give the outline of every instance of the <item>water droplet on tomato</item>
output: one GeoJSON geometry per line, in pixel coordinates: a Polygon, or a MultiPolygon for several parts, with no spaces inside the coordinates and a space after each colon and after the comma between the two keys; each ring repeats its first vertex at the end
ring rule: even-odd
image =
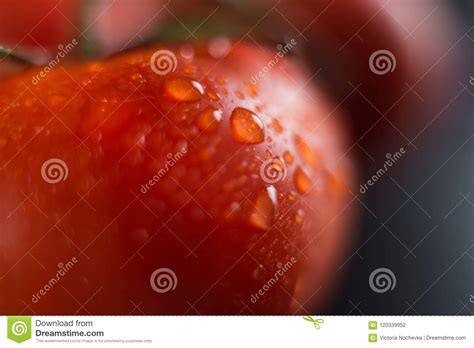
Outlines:
{"type": "Polygon", "coordinates": [[[311,181],[307,174],[299,167],[297,167],[295,171],[294,178],[294,183],[297,190],[299,192],[303,194],[308,192],[311,188],[311,181]]]}
{"type": "Polygon", "coordinates": [[[293,163],[294,159],[290,152],[289,151],[285,151],[283,155],[283,157],[285,161],[287,164],[291,164],[293,163]]]}
{"type": "Polygon", "coordinates": [[[131,80],[136,81],[143,80],[143,76],[139,73],[133,73],[130,78],[131,80]]]}
{"type": "Polygon", "coordinates": [[[235,218],[240,210],[240,205],[239,203],[234,201],[225,209],[224,213],[224,217],[227,219],[231,219],[235,218]]]}
{"type": "Polygon", "coordinates": [[[272,125],[275,130],[277,133],[281,133],[283,130],[283,128],[281,124],[277,119],[273,119],[272,121],[272,125]]]}
{"type": "Polygon", "coordinates": [[[315,167],[318,161],[317,155],[316,154],[313,150],[301,137],[297,136],[296,135],[295,143],[296,141],[296,145],[298,152],[303,160],[308,164],[313,167],[315,167]]]}
{"type": "Polygon", "coordinates": [[[200,100],[204,92],[204,89],[200,83],[196,81],[186,78],[173,78],[165,80],[164,85],[164,90],[167,96],[177,101],[182,101],[187,102],[196,101],[200,100]]]}
{"type": "Polygon", "coordinates": [[[208,91],[207,94],[208,98],[212,100],[212,101],[216,101],[220,100],[220,96],[216,93],[213,91],[208,91]]]}
{"type": "Polygon", "coordinates": [[[265,230],[269,229],[272,225],[274,218],[277,206],[277,191],[273,186],[269,186],[259,192],[254,202],[252,207],[252,211],[249,218],[249,223],[253,226],[265,230]]]}
{"type": "Polygon", "coordinates": [[[248,84],[246,87],[247,90],[250,95],[254,97],[257,97],[258,93],[257,91],[257,87],[256,86],[252,84],[248,84]]]}
{"type": "Polygon", "coordinates": [[[302,209],[298,209],[298,211],[296,213],[294,218],[296,223],[301,224],[303,220],[304,215],[304,211],[302,209]]]}
{"type": "Polygon", "coordinates": [[[229,39],[225,37],[217,37],[217,38],[210,40],[209,44],[208,45],[208,50],[210,55],[215,58],[221,58],[228,54],[231,48],[231,43],[229,39]]]}
{"type": "Polygon", "coordinates": [[[254,113],[244,108],[238,107],[233,110],[230,121],[231,121],[231,133],[234,140],[239,143],[250,144],[255,144],[263,142],[265,137],[265,132],[263,123],[261,119],[254,113]]]}
{"type": "Polygon", "coordinates": [[[289,201],[293,201],[295,200],[295,196],[293,192],[291,192],[287,194],[287,197],[289,201]]]}
{"type": "Polygon", "coordinates": [[[268,159],[272,156],[272,152],[268,149],[266,150],[265,151],[264,158],[267,159],[268,159]]]}
{"type": "Polygon", "coordinates": [[[209,106],[198,114],[196,121],[197,126],[203,131],[211,131],[216,130],[218,126],[222,119],[222,112],[213,107],[209,106]]]}
{"type": "Polygon", "coordinates": [[[244,95],[243,93],[239,91],[235,91],[235,94],[238,99],[242,100],[244,99],[244,95]]]}
{"type": "Polygon", "coordinates": [[[180,52],[181,56],[187,59],[192,59],[194,56],[194,50],[192,46],[190,45],[185,45],[180,48],[180,52]]]}
{"type": "Polygon", "coordinates": [[[191,75],[195,73],[196,72],[196,68],[195,66],[190,64],[186,64],[183,69],[183,72],[188,75],[191,75]]]}

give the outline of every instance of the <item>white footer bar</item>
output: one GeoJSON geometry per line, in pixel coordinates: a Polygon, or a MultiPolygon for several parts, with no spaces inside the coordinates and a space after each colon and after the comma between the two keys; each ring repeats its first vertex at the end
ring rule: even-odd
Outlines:
{"type": "Polygon", "coordinates": [[[129,347],[233,347],[237,348],[254,347],[391,347],[474,347],[474,316],[322,316],[315,315],[306,317],[298,316],[34,316],[0,317],[0,347],[24,347],[38,346],[43,347],[114,347],[118,346],[129,347]]]}

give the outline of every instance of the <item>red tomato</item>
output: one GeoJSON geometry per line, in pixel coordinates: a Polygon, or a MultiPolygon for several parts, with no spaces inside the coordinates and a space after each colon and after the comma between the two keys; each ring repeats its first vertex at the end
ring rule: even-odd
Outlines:
{"type": "Polygon", "coordinates": [[[345,155],[344,132],[331,116],[338,112],[321,91],[307,84],[308,74],[291,58],[277,59],[273,51],[218,40],[208,43],[138,50],[107,60],[54,69],[42,77],[41,68],[31,69],[0,83],[0,234],[0,306],[2,313],[83,314],[171,313],[175,314],[258,313],[294,313],[322,308],[327,305],[336,280],[336,272],[352,234],[349,224],[352,208],[347,202],[354,175],[350,161],[345,155]],[[35,84],[31,84],[32,76],[40,76],[35,84]]]}

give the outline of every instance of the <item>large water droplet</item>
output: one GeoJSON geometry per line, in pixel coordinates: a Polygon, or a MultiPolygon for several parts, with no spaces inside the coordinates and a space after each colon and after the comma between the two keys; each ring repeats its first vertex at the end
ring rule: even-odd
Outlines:
{"type": "Polygon", "coordinates": [[[277,204],[277,191],[273,186],[269,186],[264,189],[258,192],[257,196],[254,201],[249,219],[249,223],[253,226],[265,230],[269,229],[272,225],[274,218],[276,210],[277,204]]]}
{"type": "Polygon", "coordinates": [[[204,92],[204,89],[200,83],[196,81],[186,78],[173,78],[165,80],[164,85],[164,90],[167,96],[177,101],[182,101],[187,102],[196,101],[200,100],[204,92]]]}
{"type": "Polygon", "coordinates": [[[238,107],[233,110],[231,117],[231,130],[232,136],[235,141],[239,143],[250,144],[255,144],[263,142],[265,137],[265,132],[262,120],[254,113],[244,108],[238,107]]]}

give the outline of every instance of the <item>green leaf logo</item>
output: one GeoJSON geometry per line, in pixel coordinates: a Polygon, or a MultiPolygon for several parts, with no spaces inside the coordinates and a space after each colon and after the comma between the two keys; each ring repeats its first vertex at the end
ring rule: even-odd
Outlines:
{"type": "Polygon", "coordinates": [[[319,318],[315,319],[308,315],[302,318],[307,321],[312,322],[315,329],[319,330],[321,328],[321,324],[325,323],[323,322],[325,321],[321,318],[319,318]]]}
{"type": "Polygon", "coordinates": [[[7,318],[8,331],[7,329],[7,338],[18,343],[21,343],[31,338],[31,316],[11,316],[7,318]]]}

